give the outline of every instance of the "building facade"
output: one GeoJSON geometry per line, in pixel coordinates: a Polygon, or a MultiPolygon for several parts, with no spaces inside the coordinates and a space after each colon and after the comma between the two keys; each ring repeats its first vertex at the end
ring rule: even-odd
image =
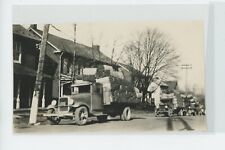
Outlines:
{"type": "MultiPolygon", "coordinates": [[[[46,48],[46,52],[44,64],[43,77],[43,82],[41,90],[41,95],[39,101],[39,107],[45,107],[51,103],[52,99],[58,99],[61,95],[70,95],[70,86],[75,77],[83,74],[83,68],[96,68],[104,65],[108,65],[117,70],[119,66],[115,64],[112,60],[100,52],[100,48],[98,45],[94,45],[91,47],[86,46],[51,34],[48,34],[48,38],[46,48]]],[[[26,108],[30,108],[32,100],[34,88],[35,81],[37,72],[39,54],[40,50],[39,47],[41,40],[42,35],[42,31],[37,29],[37,25],[32,25],[29,29],[25,29],[22,25],[13,25],[13,47],[14,69],[14,108],[17,109],[26,108]]]]}

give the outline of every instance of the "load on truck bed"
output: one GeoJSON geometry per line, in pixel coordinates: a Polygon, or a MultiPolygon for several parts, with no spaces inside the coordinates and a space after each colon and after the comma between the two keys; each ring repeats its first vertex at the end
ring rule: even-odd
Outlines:
{"type": "Polygon", "coordinates": [[[140,99],[137,98],[137,94],[139,93],[136,93],[134,88],[131,83],[130,83],[126,81],[125,80],[110,76],[111,77],[107,77],[96,79],[97,84],[98,83],[101,83],[103,86],[103,100],[105,105],[108,105],[112,103],[138,103],[140,99]]]}

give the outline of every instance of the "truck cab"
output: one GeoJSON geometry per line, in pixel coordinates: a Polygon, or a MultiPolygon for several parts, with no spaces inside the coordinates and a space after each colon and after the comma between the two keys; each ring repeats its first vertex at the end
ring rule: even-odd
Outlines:
{"type": "Polygon", "coordinates": [[[162,93],[160,97],[160,103],[158,108],[156,109],[155,114],[156,117],[160,115],[161,114],[167,115],[168,117],[172,117],[173,113],[173,111],[175,108],[174,101],[175,97],[173,93],[168,94],[162,93]]]}

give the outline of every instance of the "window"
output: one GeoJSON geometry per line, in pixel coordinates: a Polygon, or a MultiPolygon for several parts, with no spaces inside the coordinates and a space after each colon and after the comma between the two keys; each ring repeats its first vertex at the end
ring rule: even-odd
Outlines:
{"type": "Polygon", "coordinates": [[[79,92],[79,88],[77,87],[73,87],[72,90],[72,94],[78,94],[79,92]]]}
{"type": "Polygon", "coordinates": [[[84,86],[73,87],[72,90],[72,94],[85,93],[90,93],[90,85],[82,85],[84,86]]]}
{"type": "Polygon", "coordinates": [[[71,75],[73,70],[71,69],[73,69],[72,66],[71,62],[68,58],[64,58],[62,64],[62,73],[67,75],[71,75]]]}
{"type": "Polygon", "coordinates": [[[21,42],[15,41],[13,43],[13,58],[14,62],[21,63],[21,57],[22,49],[21,42]]]}
{"type": "Polygon", "coordinates": [[[79,93],[90,93],[90,85],[83,85],[85,86],[80,86],[79,89],[79,93]]]}

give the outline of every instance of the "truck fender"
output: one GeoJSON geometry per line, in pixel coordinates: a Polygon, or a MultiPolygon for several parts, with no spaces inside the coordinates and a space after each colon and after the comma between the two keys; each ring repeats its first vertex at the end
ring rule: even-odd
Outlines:
{"type": "Polygon", "coordinates": [[[85,106],[89,109],[88,105],[86,103],[78,102],[79,103],[74,103],[76,104],[72,105],[72,107],[77,108],[81,106],[85,106]]]}
{"type": "Polygon", "coordinates": [[[51,105],[48,105],[47,108],[47,110],[52,109],[56,110],[55,109],[55,106],[51,105]]]}

